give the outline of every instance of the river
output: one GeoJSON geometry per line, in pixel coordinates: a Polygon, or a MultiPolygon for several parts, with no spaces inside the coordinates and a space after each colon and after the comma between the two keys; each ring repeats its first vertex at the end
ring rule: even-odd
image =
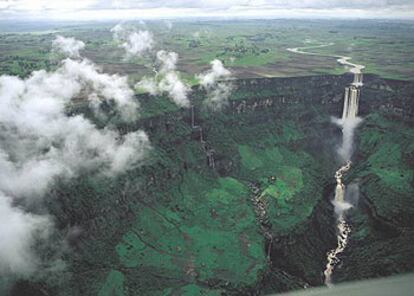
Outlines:
{"type": "Polygon", "coordinates": [[[340,260],[339,256],[345,249],[348,243],[349,234],[351,233],[351,227],[346,220],[346,211],[353,206],[345,200],[346,185],[343,182],[343,177],[351,168],[351,160],[353,145],[353,137],[355,129],[361,121],[358,115],[359,100],[360,94],[360,89],[363,85],[362,80],[362,70],[366,67],[362,65],[351,63],[351,57],[335,55],[323,54],[305,51],[305,50],[332,46],[333,42],[319,45],[305,47],[289,48],[287,50],[294,53],[308,55],[329,57],[336,58],[337,62],[347,68],[349,72],[354,74],[353,82],[345,89],[343,110],[341,119],[335,119],[334,122],[340,126],[342,130],[342,140],[341,147],[337,150],[343,164],[339,168],[335,173],[336,186],[335,191],[335,196],[333,202],[335,209],[337,233],[337,247],[327,252],[327,263],[324,272],[324,283],[329,287],[333,286],[332,279],[332,275],[340,260]]]}

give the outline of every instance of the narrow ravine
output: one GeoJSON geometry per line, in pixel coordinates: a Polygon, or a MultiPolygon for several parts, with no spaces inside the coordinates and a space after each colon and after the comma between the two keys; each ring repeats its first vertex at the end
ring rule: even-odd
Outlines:
{"type": "Polygon", "coordinates": [[[337,62],[345,67],[349,67],[349,72],[354,74],[353,82],[345,88],[343,111],[341,119],[336,118],[332,121],[342,128],[342,143],[338,150],[338,154],[343,164],[335,173],[336,186],[333,204],[335,209],[337,233],[337,247],[327,252],[327,263],[324,272],[324,283],[329,287],[333,285],[332,280],[333,273],[340,260],[339,256],[345,250],[348,243],[348,238],[351,231],[351,227],[346,220],[346,211],[353,206],[345,200],[346,185],[343,182],[343,177],[351,168],[351,158],[353,150],[353,137],[355,129],[361,121],[358,116],[358,112],[360,93],[360,89],[363,85],[362,80],[362,71],[366,66],[355,64],[350,62],[350,57],[334,55],[328,55],[304,51],[307,49],[314,49],[334,45],[331,43],[313,46],[293,48],[288,48],[287,50],[294,53],[319,56],[332,57],[337,59],[337,62]]]}
{"type": "Polygon", "coordinates": [[[267,255],[269,262],[270,260],[270,252],[273,240],[273,236],[272,234],[270,220],[267,213],[267,204],[263,198],[262,193],[258,185],[252,182],[248,185],[252,193],[251,196],[251,201],[258,221],[260,225],[260,229],[265,239],[269,242],[268,246],[267,255]]]}
{"type": "Polygon", "coordinates": [[[346,164],[338,169],[335,174],[336,183],[334,203],[336,215],[337,215],[337,245],[335,249],[333,249],[327,253],[327,262],[326,267],[324,271],[325,281],[326,286],[332,286],[332,274],[336,265],[340,262],[338,257],[345,249],[347,245],[348,241],[348,237],[351,231],[350,227],[347,223],[345,217],[345,212],[352,206],[345,202],[345,186],[342,181],[343,176],[351,167],[351,163],[349,160],[346,164]]]}

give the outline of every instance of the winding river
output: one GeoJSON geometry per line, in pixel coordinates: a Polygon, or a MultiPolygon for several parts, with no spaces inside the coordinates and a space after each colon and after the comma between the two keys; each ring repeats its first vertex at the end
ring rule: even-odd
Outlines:
{"type": "Polygon", "coordinates": [[[335,191],[335,197],[333,202],[335,209],[337,233],[337,247],[327,252],[327,263],[324,271],[325,283],[328,287],[332,286],[332,275],[336,266],[340,261],[339,255],[344,251],[348,243],[348,238],[351,231],[351,227],[346,221],[346,211],[353,206],[345,200],[345,193],[346,187],[343,181],[343,175],[351,169],[351,159],[353,144],[353,138],[354,130],[358,125],[361,119],[357,117],[358,111],[360,92],[360,87],[362,87],[362,71],[366,66],[355,64],[350,62],[351,58],[346,56],[328,55],[306,51],[306,50],[330,46],[334,43],[328,43],[319,45],[293,48],[288,48],[287,50],[294,53],[308,55],[329,57],[336,58],[338,63],[349,69],[349,72],[354,73],[354,79],[350,86],[345,88],[343,113],[341,119],[335,119],[334,122],[340,126],[342,130],[342,143],[338,153],[342,160],[343,164],[335,173],[336,186],[335,191]]]}

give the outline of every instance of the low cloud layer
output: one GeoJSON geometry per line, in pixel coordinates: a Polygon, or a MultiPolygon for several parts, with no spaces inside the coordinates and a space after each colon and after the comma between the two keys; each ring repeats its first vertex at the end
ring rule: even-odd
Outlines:
{"type": "Polygon", "coordinates": [[[180,107],[190,107],[190,102],[188,96],[190,89],[181,79],[176,67],[178,59],[178,54],[174,52],[168,52],[164,50],[161,50],[156,53],[156,59],[157,69],[155,77],[145,77],[136,84],[136,88],[146,91],[153,95],[166,93],[171,100],[180,107]]]}
{"type": "Polygon", "coordinates": [[[31,214],[13,205],[13,199],[0,192],[0,239],[1,243],[0,254],[0,276],[11,274],[27,275],[33,273],[37,268],[39,261],[32,247],[37,240],[42,239],[47,239],[52,227],[49,217],[31,214]]]}
{"type": "Polygon", "coordinates": [[[60,35],[58,35],[52,44],[53,50],[56,52],[61,53],[67,57],[73,58],[77,58],[81,57],[79,51],[85,48],[85,43],[72,37],[64,37],[60,35]]]}
{"type": "Polygon", "coordinates": [[[146,30],[140,30],[136,31],[130,28],[127,28],[120,24],[119,24],[111,29],[114,38],[119,44],[119,46],[125,50],[127,58],[140,57],[152,50],[154,43],[153,37],[152,33],[146,30]]]}
{"type": "Polygon", "coordinates": [[[414,3],[410,0],[367,0],[363,1],[351,0],[300,0],[296,1],[280,0],[229,0],[225,1],[209,0],[200,1],[196,0],[144,0],[140,1],[128,0],[87,0],[81,1],[71,0],[59,1],[37,0],[0,0],[0,18],[27,18],[80,19],[93,19],[97,20],[110,19],[162,18],[185,17],[210,17],[214,16],[225,17],[278,17],[287,18],[291,17],[312,18],[347,18],[406,18],[413,19],[414,3]]]}
{"type": "Polygon", "coordinates": [[[220,60],[216,59],[211,62],[211,69],[204,73],[197,76],[201,87],[202,87],[206,90],[207,96],[206,100],[204,101],[205,105],[214,110],[219,110],[228,104],[228,99],[230,95],[233,88],[232,84],[229,80],[231,77],[231,72],[225,68],[220,60]]]}
{"type": "MultiPolygon", "coordinates": [[[[180,107],[190,107],[190,101],[188,97],[191,90],[181,79],[176,67],[178,60],[178,54],[174,52],[170,52],[163,50],[156,52],[156,65],[155,69],[156,75],[153,77],[143,77],[135,86],[137,89],[145,91],[153,95],[167,94],[170,99],[180,107]]],[[[220,60],[215,59],[211,63],[211,69],[203,73],[196,76],[202,88],[205,89],[207,95],[203,103],[209,108],[216,111],[221,109],[228,104],[229,97],[233,88],[231,81],[231,72],[225,68],[220,60]]]]}
{"type": "Polygon", "coordinates": [[[128,85],[126,77],[102,73],[93,63],[85,59],[81,60],[65,59],[55,71],[49,72],[43,70],[34,72],[26,79],[10,76],[0,76],[0,127],[1,131],[0,152],[0,239],[2,246],[0,250],[0,274],[25,274],[34,270],[38,262],[32,246],[38,240],[45,240],[51,229],[52,221],[48,216],[37,213],[28,212],[28,208],[38,208],[44,195],[58,179],[62,180],[75,177],[84,172],[111,176],[133,168],[142,161],[149,146],[148,136],[142,131],[132,132],[122,136],[117,130],[109,128],[99,129],[82,114],[67,115],[67,107],[75,100],[89,100],[94,107],[94,112],[101,112],[100,106],[104,103],[109,105],[114,109],[121,120],[129,121],[137,118],[139,105],[133,96],[133,92],[128,85]]]}

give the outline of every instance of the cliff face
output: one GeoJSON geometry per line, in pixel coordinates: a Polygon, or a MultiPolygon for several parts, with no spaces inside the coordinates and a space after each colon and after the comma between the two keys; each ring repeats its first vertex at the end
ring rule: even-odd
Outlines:
{"type": "Polygon", "coordinates": [[[301,288],[313,286],[320,286],[323,282],[323,273],[326,263],[326,253],[335,246],[335,220],[332,214],[333,210],[333,206],[330,202],[331,198],[331,192],[335,189],[331,186],[326,186],[323,196],[314,208],[312,213],[308,219],[296,227],[288,234],[276,236],[273,243],[271,251],[272,265],[271,273],[276,275],[281,271],[294,277],[293,281],[297,286],[290,286],[280,277],[274,276],[272,281],[265,284],[272,288],[266,292],[282,292],[294,288],[301,288]]]}
{"type": "Polygon", "coordinates": [[[398,273],[414,271],[414,251],[412,247],[414,240],[414,207],[411,200],[414,195],[413,180],[414,159],[413,132],[413,91],[412,84],[404,84],[393,81],[382,81],[372,80],[367,91],[363,93],[364,109],[364,121],[358,129],[357,144],[357,150],[354,169],[348,180],[359,185],[359,206],[351,210],[350,218],[353,230],[351,234],[349,247],[344,255],[344,262],[335,275],[336,281],[342,281],[381,276],[386,276],[398,273]]]}
{"type": "MultiPolygon", "coordinates": [[[[51,193],[49,210],[56,218],[60,237],[66,237],[69,251],[65,255],[68,267],[60,282],[39,280],[43,290],[58,295],[191,295],[199,293],[234,295],[256,295],[322,284],[326,252],[336,244],[333,211],[331,203],[336,165],[335,146],[339,143],[340,131],[331,122],[330,115],[341,115],[343,89],[353,78],[349,75],[274,79],[252,79],[235,81],[236,89],[228,106],[220,112],[210,112],[202,106],[203,91],[194,90],[193,97],[196,111],[177,109],[166,98],[140,97],[144,114],[141,120],[129,125],[112,122],[97,122],[102,126],[109,123],[118,125],[120,130],[146,129],[154,149],[141,166],[112,180],[98,175],[83,176],[75,180],[61,182],[51,193]],[[252,183],[256,189],[254,193],[263,209],[252,202],[252,183]],[[267,234],[263,232],[261,217],[265,218],[267,234]],[[258,210],[266,212],[263,217],[258,210]]],[[[361,180],[361,195],[369,197],[360,205],[372,205],[364,208],[351,221],[362,228],[354,234],[368,233],[360,245],[356,239],[350,244],[349,253],[364,252],[353,247],[363,248],[378,230],[369,228],[371,217],[390,217],[388,212],[383,213],[369,183],[375,177],[365,174],[368,166],[363,163],[371,156],[372,141],[370,128],[378,128],[380,120],[374,122],[366,119],[361,130],[361,150],[357,156],[361,163],[350,178],[361,180]]],[[[410,119],[413,107],[406,100],[413,88],[411,84],[383,80],[368,75],[361,100],[362,113],[366,115],[378,111],[410,119]]],[[[348,254],[342,269],[344,274],[354,270],[358,258],[348,254]]],[[[404,218],[399,226],[400,232],[412,222],[404,218]]],[[[410,158],[412,148],[402,152],[401,159],[410,158]]],[[[70,112],[88,112],[81,104],[70,112]]],[[[385,127],[378,132],[387,135],[391,132],[385,127]]],[[[338,279],[350,279],[343,275],[338,270],[338,279]]],[[[370,273],[353,273],[363,278],[370,273]]],[[[373,250],[371,259],[379,255],[373,250]]],[[[374,150],[382,146],[379,140],[374,150]]]]}
{"type": "Polygon", "coordinates": [[[373,75],[364,75],[364,85],[362,93],[362,98],[360,101],[360,108],[361,116],[365,117],[370,114],[379,112],[387,115],[387,117],[396,117],[400,121],[412,121],[414,116],[414,101],[413,103],[414,91],[413,82],[406,82],[394,80],[385,80],[373,75]]]}

